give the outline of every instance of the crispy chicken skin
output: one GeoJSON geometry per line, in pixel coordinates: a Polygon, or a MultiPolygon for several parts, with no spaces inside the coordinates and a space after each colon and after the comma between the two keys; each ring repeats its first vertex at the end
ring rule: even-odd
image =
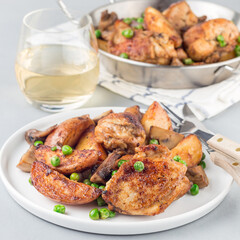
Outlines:
{"type": "Polygon", "coordinates": [[[170,5],[170,7],[163,12],[164,17],[165,17],[174,28],[175,29],[180,33],[181,33],[181,31],[193,26],[199,22],[199,18],[193,13],[190,7],[186,1],[181,1],[170,5]]]}
{"type": "Polygon", "coordinates": [[[99,120],[98,124],[95,129],[96,141],[102,144],[107,150],[111,151],[116,149],[120,149],[125,151],[129,153],[134,153],[135,147],[143,145],[145,143],[146,135],[144,130],[142,126],[137,117],[130,113],[113,113],[99,120]]]}
{"type": "Polygon", "coordinates": [[[163,15],[161,12],[156,9],[152,7],[148,7],[147,9],[146,7],[144,14],[145,14],[144,21],[146,25],[146,28],[151,31],[156,33],[163,34],[163,33],[169,36],[171,40],[175,41],[174,42],[174,45],[176,48],[181,46],[182,42],[181,36],[179,34],[174,28],[163,15]]]}
{"type": "Polygon", "coordinates": [[[61,150],[52,151],[50,146],[42,145],[38,145],[36,148],[35,152],[35,156],[37,160],[42,162],[46,164],[55,170],[63,174],[70,174],[76,172],[80,172],[90,167],[91,167],[97,163],[99,155],[97,151],[93,150],[73,150],[73,153],[69,155],[64,155],[61,150]],[[51,163],[51,158],[55,156],[59,157],[61,161],[59,166],[57,167],[53,167],[51,163]]]}
{"type": "Polygon", "coordinates": [[[188,55],[195,61],[206,61],[207,63],[216,62],[220,60],[221,54],[219,54],[219,57],[211,60],[209,59],[213,54],[220,53],[228,52],[233,50],[237,43],[237,38],[239,34],[237,27],[235,26],[233,22],[228,20],[219,18],[220,19],[216,19],[210,20],[205,22],[194,26],[184,33],[184,44],[187,50],[188,55]],[[226,43],[227,43],[226,47],[220,47],[216,37],[220,35],[223,36],[226,43]]]}
{"type": "Polygon", "coordinates": [[[105,190],[103,193],[103,198],[108,204],[109,209],[113,209],[123,214],[134,215],[155,215],[162,212],[175,200],[187,192],[190,187],[190,183],[185,176],[187,169],[187,167],[183,164],[176,162],[169,157],[168,151],[166,147],[155,145],[151,145],[143,147],[141,150],[146,151],[145,157],[140,157],[140,153],[134,156],[132,160],[123,164],[107,183],[105,190]],[[141,172],[137,172],[134,168],[134,163],[141,160],[144,164],[144,170],[141,172]]]}
{"type": "Polygon", "coordinates": [[[99,197],[101,193],[100,189],[81,183],[74,181],[72,181],[68,178],[56,171],[52,169],[44,163],[38,161],[34,161],[31,171],[31,178],[33,186],[42,194],[46,197],[54,201],[65,204],[74,205],[79,205],[88,203],[93,201],[99,197]]]}
{"type": "Polygon", "coordinates": [[[132,114],[127,112],[128,113],[114,113],[110,114],[99,121],[95,129],[95,135],[98,142],[102,143],[107,150],[111,150],[120,149],[133,154],[135,147],[143,145],[145,141],[146,135],[144,130],[142,126],[137,117],[132,114]]]}
{"type": "Polygon", "coordinates": [[[174,47],[174,43],[167,34],[163,33],[160,34],[149,31],[138,30],[134,30],[134,35],[131,39],[125,38],[122,34],[123,30],[129,29],[129,25],[120,20],[117,20],[114,25],[115,32],[112,41],[109,42],[109,46],[108,51],[113,54],[118,56],[123,52],[128,54],[129,59],[139,61],[164,65],[169,63],[172,58],[177,56],[177,53],[174,47]]]}
{"type": "Polygon", "coordinates": [[[72,118],[65,121],[59,124],[57,128],[47,137],[45,142],[44,143],[45,145],[52,146],[56,146],[56,145],[60,147],[64,145],[68,145],[72,147],[74,147],[77,143],[81,135],[90,125],[94,124],[92,120],[90,119],[88,115],[84,115],[84,116],[72,118]]]}

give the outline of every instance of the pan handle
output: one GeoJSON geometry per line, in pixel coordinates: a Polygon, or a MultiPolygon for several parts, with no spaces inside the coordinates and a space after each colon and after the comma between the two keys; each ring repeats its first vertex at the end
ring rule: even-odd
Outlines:
{"type": "Polygon", "coordinates": [[[226,65],[220,67],[214,72],[215,76],[217,76],[221,74],[222,72],[226,70],[232,73],[232,75],[239,74],[240,74],[240,62],[238,66],[236,67],[238,68],[234,68],[230,66],[226,65]]]}

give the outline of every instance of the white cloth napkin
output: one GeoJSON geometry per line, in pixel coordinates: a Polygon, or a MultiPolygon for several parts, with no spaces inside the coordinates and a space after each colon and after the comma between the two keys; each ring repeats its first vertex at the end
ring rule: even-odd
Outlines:
{"type": "Polygon", "coordinates": [[[156,88],[151,88],[134,84],[123,80],[105,71],[104,67],[102,65],[100,77],[99,85],[108,89],[116,93],[135,101],[146,105],[150,105],[154,101],[162,102],[178,114],[182,116],[182,111],[184,104],[188,103],[188,105],[199,120],[203,120],[209,118],[218,114],[240,100],[240,75],[236,75],[220,83],[216,84],[206,87],[195,89],[172,90],[156,88]]]}

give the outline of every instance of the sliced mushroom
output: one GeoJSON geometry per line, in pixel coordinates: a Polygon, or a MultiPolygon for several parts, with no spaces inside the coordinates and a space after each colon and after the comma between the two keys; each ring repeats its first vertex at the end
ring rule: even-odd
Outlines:
{"type": "Polygon", "coordinates": [[[36,160],[35,155],[35,146],[31,145],[27,152],[24,154],[23,155],[20,160],[18,164],[17,165],[18,168],[25,172],[30,172],[31,170],[32,165],[35,160],[36,160]]]}
{"type": "Polygon", "coordinates": [[[112,113],[114,112],[111,110],[109,110],[99,115],[94,118],[93,117],[93,121],[96,123],[94,124],[97,124],[99,120],[103,118],[112,113]]]}
{"type": "Polygon", "coordinates": [[[105,184],[109,179],[111,175],[112,170],[116,169],[115,168],[115,163],[121,156],[121,154],[119,152],[115,151],[111,153],[110,153],[106,159],[103,162],[97,169],[95,173],[92,176],[90,180],[92,182],[96,183],[100,183],[105,184]]]}
{"type": "Polygon", "coordinates": [[[34,142],[39,140],[44,142],[46,138],[52,131],[56,129],[57,125],[57,124],[53,126],[52,126],[44,131],[40,131],[36,129],[30,129],[26,131],[25,135],[25,139],[30,145],[33,144],[34,144],[34,142]]]}

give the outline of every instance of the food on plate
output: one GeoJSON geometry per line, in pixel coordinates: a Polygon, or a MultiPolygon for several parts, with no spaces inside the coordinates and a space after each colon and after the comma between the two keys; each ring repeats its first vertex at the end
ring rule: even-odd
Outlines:
{"type": "Polygon", "coordinates": [[[171,150],[172,156],[180,156],[180,158],[184,160],[189,168],[190,168],[199,164],[201,160],[202,156],[202,146],[200,141],[196,135],[191,134],[189,135],[179,142],[177,146],[171,150]]]}
{"type": "Polygon", "coordinates": [[[135,147],[143,145],[145,143],[146,135],[144,129],[139,120],[136,116],[128,112],[123,113],[112,113],[105,117],[99,120],[95,130],[96,141],[103,145],[105,149],[110,151],[119,149],[125,151],[129,153],[133,153],[135,148],[135,147]]]}
{"type": "Polygon", "coordinates": [[[239,31],[236,25],[231,21],[222,18],[207,20],[207,16],[196,16],[186,1],[180,1],[169,6],[166,10],[162,12],[150,6],[145,9],[142,9],[144,13],[144,17],[130,16],[123,19],[119,18],[115,12],[109,13],[107,10],[103,11],[99,23],[96,27],[96,36],[98,40],[98,44],[100,49],[125,59],[128,59],[142,62],[162,65],[181,66],[192,66],[220,62],[240,56],[240,50],[239,31]]]}
{"type": "Polygon", "coordinates": [[[99,189],[79,182],[73,181],[57,171],[54,170],[44,163],[43,162],[35,161],[33,164],[31,171],[31,178],[33,186],[42,194],[46,197],[54,201],[65,204],[78,205],[85,204],[93,201],[99,197],[102,191],[99,189]]]}
{"type": "Polygon", "coordinates": [[[35,156],[37,160],[44,163],[55,170],[63,174],[70,174],[76,172],[80,172],[88,168],[93,166],[97,163],[98,159],[98,152],[94,150],[76,150],[78,149],[73,150],[72,154],[68,155],[64,155],[61,150],[57,149],[56,151],[52,151],[50,146],[42,145],[41,145],[36,148],[35,152],[35,156]],[[61,160],[59,165],[55,167],[51,162],[53,157],[57,157],[61,160]]]}
{"type": "MultiPolygon", "coordinates": [[[[188,192],[193,195],[197,195],[202,188],[207,187],[209,183],[204,168],[206,166],[200,140],[194,135],[185,136],[174,131],[171,120],[166,112],[158,102],[153,102],[143,114],[138,106],[127,107],[124,112],[114,113],[111,109],[92,119],[87,115],[71,118],[43,132],[36,130],[27,131],[29,136],[36,136],[25,138],[31,144],[29,150],[22,157],[17,167],[26,172],[31,172],[30,181],[37,191],[54,201],[62,204],[79,205],[94,201],[100,207],[108,205],[109,210],[105,208],[91,210],[89,215],[92,220],[111,218],[115,216],[115,212],[131,215],[155,215],[161,213],[174,201],[182,197],[188,192]]],[[[65,213],[65,207],[56,207],[56,212],[65,213]]]]}
{"type": "Polygon", "coordinates": [[[69,119],[65,121],[58,125],[56,129],[46,138],[46,140],[44,144],[48,146],[57,146],[61,147],[64,145],[68,145],[72,147],[74,147],[77,143],[81,135],[93,122],[86,114],[85,116],[77,117],[69,119]]]}
{"type": "Polygon", "coordinates": [[[148,155],[148,148],[142,148],[146,156],[142,157],[141,153],[134,155],[132,160],[123,164],[119,169],[107,183],[105,190],[102,195],[104,200],[108,203],[109,209],[117,211],[123,214],[136,215],[155,215],[162,212],[181,194],[185,194],[191,187],[190,181],[185,178],[185,174],[187,170],[186,166],[171,159],[167,148],[159,145],[151,145],[148,147],[152,149],[148,155]],[[144,165],[144,169],[141,171],[136,170],[135,164],[139,161],[144,165]]]}
{"type": "Polygon", "coordinates": [[[170,118],[166,112],[160,105],[158,102],[154,101],[149,107],[148,109],[143,116],[141,122],[146,132],[147,136],[149,135],[150,130],[151,126],[154,126],[162,128],[167,130],[171,130],[172,128],[172,123],[170,118]]]}

